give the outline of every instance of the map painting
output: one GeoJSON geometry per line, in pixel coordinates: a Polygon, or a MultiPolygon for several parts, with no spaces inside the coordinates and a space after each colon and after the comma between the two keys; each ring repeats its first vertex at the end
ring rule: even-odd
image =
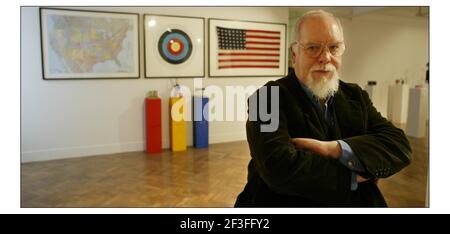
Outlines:
{"type": "Polygon", "coordinates": [[[41,24],[42,28],[42,32],[44,60],[44,72],[45,78],[126,78],[139,77],[139,71],[137,31],[138,31],[137,16],[132,14],[121,14],[52,10],[45,9],[41,14],[42,20],[41,24]]]}

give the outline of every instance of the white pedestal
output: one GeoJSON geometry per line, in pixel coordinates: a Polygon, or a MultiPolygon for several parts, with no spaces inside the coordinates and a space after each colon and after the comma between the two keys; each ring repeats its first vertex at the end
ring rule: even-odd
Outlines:
{"type": "Polygon", "coordinates": [[[388,111],[387,118],[393,122],[398,123],[406,123],[407,117],[407,110],[409,90],[408,85],[404,84],[399,84],[395,85],[391,85],[389,88],[388,97],[388,111]]]}
{"type": "Polygon", "coordinates": [[[430,112],[428,111],[430,111],[429,106],[429,86],[427,85],[426,84],[425,88],[427,92],[426,99],[426,120],[429,121],[430,112]]]}
{"type": "Polygon", "coordinates": [[[411,88],[409,92],[408,118],[407,119],[406,134],[412,137],[421,138],[425,136],[426,123],[427,115],[427,89],[423,88],[411,88]]]}
{"type": "Polygon", "coordinates": [[[379,87],[376,85],[366,85],[365,88],[372,102],[375,107],[378,107],[379,93],[379,87]]]}

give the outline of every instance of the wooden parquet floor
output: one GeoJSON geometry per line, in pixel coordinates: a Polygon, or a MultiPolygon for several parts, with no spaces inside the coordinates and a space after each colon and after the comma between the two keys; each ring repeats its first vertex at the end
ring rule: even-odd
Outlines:
{"type": "MultiPolygon", "coordinates": [[[[429,141],[428,130],[424,138],[416,138],[408,137],[410,143],[413,151],[411,164],[398,173],[388,178],[379,181],[379,187],[383,194],[390,208],[391,207],[429,207],[427,193],[427,184],[429,168],[429,141]]],[[[399,126],[403,128],[405,126],[399,126]]]]}
{"type": "MultiPolygon", "coordinates": [[[[136,152],[29,163],[21,164],[21,207],[233,207],[237,195],[242,191],[246,182],[247,166],[250,157],[246,141],[237,142],[214,144],[207,149],[196,149],[190,148],[185,152],[173,153],[166,151],[160,154],[149,155],[143,152],[136,152]]],[[[379,185],[390,207],[425,207],[425,200],[428,166],[428,137],[421,139],[410,138],[414,153],[412,164],[401,172],[389,178],[381,180],[379,185]]]]}

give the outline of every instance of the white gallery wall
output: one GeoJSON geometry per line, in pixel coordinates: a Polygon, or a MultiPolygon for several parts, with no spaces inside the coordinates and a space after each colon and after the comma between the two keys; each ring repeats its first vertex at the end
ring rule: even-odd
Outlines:
{"type": "MultiPolygon", "coordinates": [[[[142,19],[144,13],[155,14],[200,17],[205,17],[205,30],[207,26],[207,18],[214,18],[282,23],[288,24],[288,8],[261,8],[247,7],[219,8],[197,7],[178,8],[172,7],[150,7],[128,8],[124,7],[70,8],[118,12],[140,13],[140,55],[141,79],[75,80],[42,80],[39,17],[39,9],[35,7],[22,7],[21,12],[21,158],[22,162],[26,162],[132,151],[140,151],[145,149],[145,121],[144,100],[148,91],[157,89],[162,101],[162,136],[163,148],[169,148],[168,97],[175,80],[165,79],[145,79],[143,74],[144,70],[142,19]]],[[[242,140],[246,139],[244,121],[209,122],[210,143],[242,140]]],[[[210,85],[219,86],[224,92],[227,85],[253,85],[259,87],[268,81],[278,78],[208,78],[207,64],[205,64],[206,79],[203,79],[203,86],[210,85]]],[[[192,122],[187,122],[187,144],[192,146],[192,122]]],[[[189,86],[193,91],[193,79],[178,79],[179,84],[189,86]]],[[[207,44],[205,50],[205,61],[208,61],[207,44]]]]}
{"type": "MultiPolygon", "coordinates": [[[[141,79],[79,80],[42,80],[39,17],[39,9],[35,7],[22,7],[21,12],[21,142],[22,162],[143,150],[145,149],[144,98],[148,91],[157,89],[163,102],[162,109],[162,134],[163,148],[169,148],[168,98],[170,90],[174,84],[174,79],[144,79],[144,66],[142,20],[144,14],[156,14],[201,17],[205,18],[205,34],[207,31],[207,19],[212,18],[284,23],[288,24],[289,35],[296,20],[289,17],[289,8],[273,7],[230,7],[226,8],[196,7],[179,8],[175,7],[150,7],[130,8],[122,7],[70,8],[105,11],[140,13],[140,59],[141,79]]],[[[376,12],[349,18],[342,18],[347,49],[343,59],[342,80],[357,83],[363,88],[369,79],[377,81],[378,93],[373,101],[378,110],[386,117],[387,111],[388,85],[394,83],[396,79],[406,79],[410,86],[424,83],[426,64],[428,60],[428,21],[418,17],[387,16],[376,12]]],[[[209,125],[210,143],[245,140],[245,121],[213,121],[209,125]]],[[[264,78],[208,78],[207,64],[208,58],[208,38],[206,33],[205,61],[205,78],[202,86],[216,85],[224,91],[227,85],[260,86],[278,77],[264,78]]],[[[187,122],[187,143],[192,146],[192,122],[187,122]]],[[[178,79],[178,83],[190,87],[193,91],[193,79],[178,79]]]]}
{"type": "Polygon", "coordinates": [[[394,84],[396,79],[404,79],[408,83],[409,87],[425,84],[426,65],[429,58],[428,54],[429,42],[428,20],[420,17],[414,18],[397,16],[399,17],[377,14],[370,14],[362,16],[356,17],[351,20],[347,19],[342,20],[347,48],[343,58],[342,79],[348,82],[358,83],[363,89],[369,80],[377,81],[378,91],[373,101],[377,109],[386,117],[387,113],[388,95],[388,86],[394,84]]]}

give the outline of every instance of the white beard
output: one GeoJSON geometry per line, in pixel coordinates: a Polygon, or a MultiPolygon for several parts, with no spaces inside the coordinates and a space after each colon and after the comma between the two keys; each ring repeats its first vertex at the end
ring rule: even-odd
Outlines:
{"type": "Polygon", "coordinates": [[[325,68],[315,65],[311,68],[309,74],[308,74],[304,83],[312,92],[317,98],[324,100],[333,95],[338,91],[339,85],[339,81],[340,77],[335,67],[331,64],[326,64],[325,68]],[[331,71],[331,75],[323,76],[318,79],[316,79],[312,76],[312,72],[316,70],[324,70],[331,71]]]}

